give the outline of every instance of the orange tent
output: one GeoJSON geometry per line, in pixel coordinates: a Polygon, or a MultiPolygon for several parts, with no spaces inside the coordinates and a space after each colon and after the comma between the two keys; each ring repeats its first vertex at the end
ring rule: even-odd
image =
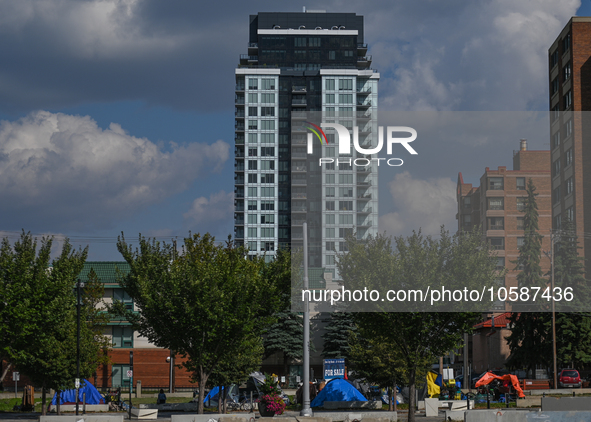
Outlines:
{"type": "Polygon", "coordinates": [[[513,387],[517,392],[519,397],[521,398],[525,397],[525,395],[519,384],[517,376],[508,374],[502,376],[498,376],[491,372],[488,372],[478,380],[475,386],[478,387],[484,385],[488,385],[492,380],[497,379],[505,381],[509,379],[513,387]]]}

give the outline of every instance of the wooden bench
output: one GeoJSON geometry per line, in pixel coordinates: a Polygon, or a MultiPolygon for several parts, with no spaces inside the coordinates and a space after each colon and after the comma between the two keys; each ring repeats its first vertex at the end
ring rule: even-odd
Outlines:
{"type": "Polygon", "coordinates": [[[544,390],[551,389],[551,384],[552,384],[551,380],[547,379],[546,380],[542,379],[523,379],[521,383],[522,390],[544,390]]]}

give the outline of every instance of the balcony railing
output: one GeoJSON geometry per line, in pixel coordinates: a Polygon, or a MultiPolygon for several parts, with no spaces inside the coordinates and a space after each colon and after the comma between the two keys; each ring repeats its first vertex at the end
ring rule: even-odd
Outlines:
{"type": "Polygon", "coordinates": [[[244,104],[245,102],[245,98],[243,97],[236,97],[235,100],[235,104],[244,104]]]}
{"type": "Polygon", "coordinates": [[[241,54],[240,57],[241,60],[256,61],[258,61],[258,56],[251,55],[245,54],[241,54]]]}
{"type": "Polygon", "coordinates": [[[307,112],[303,111],[292,111],[291,116],[292,119],[303,119],[307,118],[307,112]]]}
{"type": "Polygon", "coordinates": [[[235,91],[244,91],[245,89],[245,85],[239,84],[241,85],[236,85],[235,87],[235,91]]]}
{"type": "Polygon", "coordinates": [[[307,102],[307,100],[305,99],[292,99],[292,105],[299,106],[306,106],[307,102]]]}
{"type": "Polygon", "coordinates": [[[359,214],[368,214],[372,213],[372,207],[365,207],[367,208],[358,209],[357,212],[359,214]]]}
{"type": "Polygon", "coordinates": [[[366,94],[370,94],[371,92],[371,87],[366,88],[364,87],[358,87],[357,89],[357,93],[365,95],[366,94]]]}
{"type": "Polygon", "coordinates": [[[307,90],[306,86],[293,86],[292,89],[292,93],[306,93],[307,91],[307,90]]]}

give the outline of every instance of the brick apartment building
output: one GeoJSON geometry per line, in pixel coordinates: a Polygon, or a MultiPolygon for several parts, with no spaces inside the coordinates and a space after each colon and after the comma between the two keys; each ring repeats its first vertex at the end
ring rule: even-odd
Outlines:
{"type": "MultiPolygon", "coordinates": [[[[167,392],[170,384],[171,363],[167,359],[170,355],[170,350],[157,347],[131,328],[131,324],[123,319],[112,319],[106,328],[105,333],[114,343],[110,352],[111,364],[107,365],[102,365],[98,368],[95,376],[89,380],[98,388],[104,389],[121,387],[128,388],[130,379],[127,375],[129,368],[129,352],[133,350],[133,374],[134,388],[140,380],[143,388],[164,388],[167,392]]],[[[117,270],[124,273],[129,271],[129,265],[125,262],[107,262],[87,261],[80,275],[82,281],[87,281],[90,270],[93,269],[105,287],[104,302],[108,304],[116,300],[123,301],[128,309],[136,312],[137,308],[129,296],[120,286],[117,280],[117,270]]],[[[173,368],[173,380],[174,388],[196,388],[196,384],[190,383],[190,375],[186,370],[179,368],[173,368]]],[[[178,355],[175,360],[176,365],[183,361],[178,355]]]]}
{"type": "Polygon", "coordinates": [[[555,200],[552,210],[554,230],[560,230],[563,222],[568,219],[575,222],[581,245],[580,255],[586,257],[587,273],[591,262],[591,236],[583,238],[582,233],[591,233],[591,151],[585,147],[583,135],[585,130],[588,133],[591,122],[591,45],[591,17],[572,17],[548,50],[549,70],[549,92],[551,148],[552,184],[555,200]]]}
{"type": "MultiPolygon", "coordinates": [[[[542,250],[550,250],[550,235],[552,227],[552,201],[550,159],[550,151],[527,151],[527,141],[521,139],[520,150],[513,153],[513,170],[508,170],[506,166],[500,166],[495,171],[487,167],[480,179],[480,186],[476,187],[469,183],[464,183],[462,172],[458,173],[457,194],[458,211],[456,217],[458,221],[458,230],[470,231],[475,227],[480,227],[483,235],[495,251],[498,261],[497,267],[498,271],[507,270],[504,278],[499,278],[498,283],[507,287],[517,286],[517,275],[519,271],[513,262],[519,257],[519,247],[524,240],[523,221],[527,181],[531,178],[536,188],[539,217],[539,231],[544,237],[542,243],[542,250]]],[[[474,372],[502,367],[509,353],[506,343],[503,339],[508,333],[505,326],[492,329],[490,318],[506,318],[505,312],[511,310],[508,304],[501,302],[495,302],[493,310],[498,311],[487,315],[484,323],[478,325],[476,332],[472,338],[472,359],[474,372]]],[[[550,268],[550,260],[542,256],[541,263],[542,271],[547,272],[550,268]]]]}

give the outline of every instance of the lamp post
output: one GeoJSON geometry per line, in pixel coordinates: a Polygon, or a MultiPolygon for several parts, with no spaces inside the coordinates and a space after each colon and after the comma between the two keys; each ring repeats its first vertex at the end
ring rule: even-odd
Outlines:
{"type": "Polygon", "coordinates": [[[75,383],[76,391],[75,405],[76,409],[76,415],[79,415],[79,397],[80,375],[80,326],[81,300],[81,288],[85,286],[79,277],[77,280],[77,344],[77,360],[76,379],[75,383]]]}
{"type": "Polygon", "coordinates": [[[130,375],[129,379],[130,383],[129,390],[129,419],[131,420],[132,397],[133,374],[133,351],[129,351],[130,365],[130,375]]]}
{"type": "Polygon", "coordinates": [[[552,308],[552,328],[553,350],[553,385],[554,389],[558,389],[557,382],[557,364],[556,341],[556,332],[555,309],[554,290],[555,286],[554,271],[554,241],[556,237],[553,233],[551,236],[551,286],[552,308]]]}
{"type": "MultiPolygon", "coordinates": [[[[554,244],[557,237],[555,233],[550,234],[551,242],[551,249],[550,253],[551,267],[551,291],[550,293],[552,301],[552,335],[553,357],[553,386],[556,390],[557,386],[557,363],[556,340],[556,328],[555,309],[554,290],[555,286],[554,267],[554,244]]],[[[547,252],[544,253],[548,256],[547,252]]]]}
{"type": "MultiPolygon", "coordinates": [[[[303,402],[302,409],[299,416],[314,416],[310,404],[310,397],[309,392],[310,386],[309,382],[310,378],[309,341],[309,331],[310,327],[309,316],[309,299],[307,295],[305,297],[303,319],[303,402]]],[[[304,264],[304,272],[303,289],[307,291],[309,287],[308,270],[308,256],[307,233],[307,222],[303,222],[303,242],[304,264]]]]}

